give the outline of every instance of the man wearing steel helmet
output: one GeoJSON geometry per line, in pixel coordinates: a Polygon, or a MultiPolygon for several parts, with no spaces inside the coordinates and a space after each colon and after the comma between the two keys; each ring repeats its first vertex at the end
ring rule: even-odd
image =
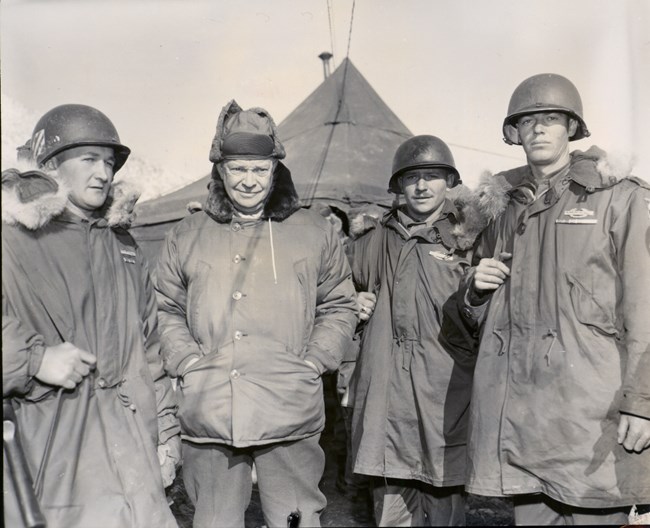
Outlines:
{"type": "Polygon", "coordinates": [[[485,223],[475,209],[472,193],[462,186],[451,152],[445,143],[435,136],[421,135],[406,140],[395,152],[389,191],[404,197],[404,205],[396,207],[385,215],[378,226],[352,244],[350,254],[355,285],[358,291],[361,319],[367,321],[354,377],[355,395],[352,431],[352,449],[355,459],[354,472],[373,476],[375,520],[379,526],[463,525],[465,520],[462,486],[465,482],[466,424],[475,355],[472,338],[458,321],[447,319],[443,314],[444,305],[455,302],[455,295],[464,272],[470,265],[472,244],[485,223]],[[447,338],[440,335],[444,327],[447,338]]]}
{"type": "MultiPolygon", "coordinates": [[[[22,172],[12,169],[2,173],[3,399],[13,407],[37,499],[49,527],[123,527],[176,526],[163,489],[172,482],[175,462],[180,459],[179,426],[175,415],[176,402],[169,379],[165,376],[158,339],[155,295],[141,251],[126,230],[138,194],[113,184],[113,177],[129,156],[130,150],[121,144],[115,127],[104,114],[89,106],[69,104],[56,107],[39,119],[29,144],[20,148],[23,159],[29,149],[35,169],[22,172]]],[[[9,527],[12,500],[6,495],[5,521],[9,527]]]]}
{"type": "Polygon", "coordinates": [[[569,150],[569,142],[589,136],[578,91],[568,79],[554,74],[539,74],[523,81],[513,93],[503,128],[506,143],[523,145],[528,164],[494,176],[480,185],[483,205],[495,211],[495,218],[481,237],[465,296],[464,317],[481,325],[481,341],[474,381],[469,438],[469,491],[486,495],[514,495],[516,524],[625,524],[630,505],[650,502],[650,406],[647,383],[650,378],[650,335],[648,328],[650,282],[648,184],[614,169],[603,151],[593,147],[585,152],[569,150]]]}
{"type": "Polygon", "coordinates": [[[244,526],[244,513],[251,498],[251,469],[254,462],[263,513],[267,526],[286,526],[288,515],[301,516],[301,526],[319,526],[326,499],[317,486],[324,470],[325,456],[318,443],[325,419],[321,374],[337,370],[357,322],[355,294],[345,253],[332,225],[317,212],[302,210],[289,171],[280,160],[286,155],[272,119],[263,108],[244,110],[233,100],[221,111],[209,156],[214,168],[204,209],[183,220],[169,232],[157,268],[157,286],[163,350],[167,372],[179,378],[180,398],[179,415],[182,427],[184,484],[195,507],[193,527],[244,526]]]}

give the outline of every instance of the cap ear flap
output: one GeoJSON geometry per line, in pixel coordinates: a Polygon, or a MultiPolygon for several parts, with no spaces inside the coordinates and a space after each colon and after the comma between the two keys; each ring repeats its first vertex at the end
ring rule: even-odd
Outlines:
{"type": "Polygon", "coordinates": [[[517,145],[521,144],[517,128],[511,124],[507,124],[503,126],[504,140],[507,144],[512,145],[517,145]]]}

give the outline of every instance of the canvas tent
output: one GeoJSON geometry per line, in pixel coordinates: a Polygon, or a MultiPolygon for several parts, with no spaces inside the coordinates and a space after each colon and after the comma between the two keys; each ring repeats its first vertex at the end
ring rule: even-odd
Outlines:
{"type": "MultiPolygon", "coordinates": [[[[320,204],[333,204],[345,210],[367,204],[391,205],[393,197],[387,191],[393,154],[399,145],[412,134],[383,101],[349,59],[345,59],[333,73],[278,125],[278,135],[286,148],[287,156],[283,161],[290,170],[298,193],[305,206],[316,206],[320,204]]],[[[157,256],[166,232],[177,222],[189,213],[187,207],[190,202],[205,202],[210,174],[172,193],[137,205],[137,221],[130,230],[152,262],[157,256]]]]}

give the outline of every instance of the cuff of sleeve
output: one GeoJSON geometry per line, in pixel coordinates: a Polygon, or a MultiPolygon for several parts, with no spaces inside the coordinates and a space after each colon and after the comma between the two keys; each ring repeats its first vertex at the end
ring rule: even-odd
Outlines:
{"type": "Polygon", "coordinates": [[[159,437],[158,441],[160,445],[166,444],[169,439],[180,434],[180,425],[176,416],[173,412],[158,417],[158,425],[159,437]]]}
{"type": "Polygon", "coordinates": [[[318,374],[320,375],[324,374],[327,370],[325,366],[319,359],[312,355],[307,355],[303,358],[313,363],[316,367],[318,370],[318,374]]]}
{"type": "Polygon", "coordinates": [[[27,376],[32,379],[38,372],[41,366],[45,350],[45,345],[38,343],[31,347],[27,368],[27,376]]]}
{"type": "Polygon", "coordinates": [[[183,359],[178,365],[176,373],[178,377],[182,377],[186,368],[188,363],[193,359],[198,359],[202,356],[191,354],[190,355],[183,359]]]}
{"type": "Polygon", "coordinates": [[[650,419],[650,396],[642,394],[637,394],[623,390],[623,396],[619,411],[622,413],[638,416],[643,418],[650,419]]]}
{"type": "Polygon", "coordinates": [[[480,305],[473,305],[470,301],[470,290],[468,289],[465,293],[463,301],[463,306],[461,309],[463,316],[472,321],[478,321],[482,319],[487,309],[488,303],[488,298],[480,305]]]}

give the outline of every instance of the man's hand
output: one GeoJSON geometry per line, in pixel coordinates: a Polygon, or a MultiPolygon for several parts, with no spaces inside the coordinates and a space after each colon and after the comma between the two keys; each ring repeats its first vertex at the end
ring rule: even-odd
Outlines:
{"type": "Polygon", "coordinates": [[[40,367],[35,376],[41,382],[70,389],[74,389],[91,370],[95,368],[97,358],[88,352],[78,348],[70,342],[64,342],[56,346],[46,347],[40,367]]]}
{"type": "Polygon", "coordinates": [[[370,292],[359,292],[357,297],[357,301],[360,321],[366,321],[370,318],[373,313],[376,303],[376,295],[370,292]]]}
{"type": "Polygon", "coordinates": [[[176,468],[180,465],[181,457],[181,440],[179,435],[169,438],[166,443],[158,446],[157,452],[160,465],[164,489],[165,488],[169,487],[174,481],[176,474],[176,468]]]}
{"type": "Polygon", "coordinates": [[[498,259],[481,259],[477,267],[474,275],[473,286],[477,292],[487,292],[495,290],[504,283],[506,278],[510,275],[510,268],[504,264],[503,260],[507,260],[511,258],[512,254],[503,252],[498,259]]]}
{"type": "Polygon", "coordinates": [[[625,414],[621,414],[618,429],[618,436],[617,441],[628,451],[632,451],[639,453],[650,446],[650,419],[648,419],[637,416],[625,414]]]}

